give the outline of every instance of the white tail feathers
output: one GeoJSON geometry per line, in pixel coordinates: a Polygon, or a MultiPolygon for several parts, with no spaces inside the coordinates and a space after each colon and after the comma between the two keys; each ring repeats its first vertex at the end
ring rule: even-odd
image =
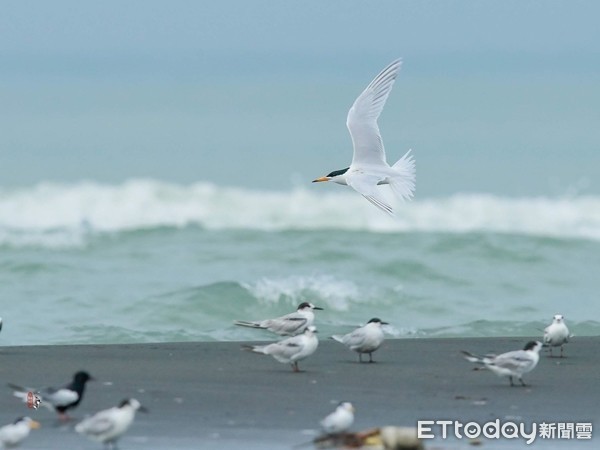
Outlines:
{"type": "Polygon", "coordinates": [[[14,390],[13,395],[18,398],[25,402],[27,401],[28,392],[32,391],[32,389],[30,389],[17,385],[11,383],[7,383],[8,386],[12,389],[14,390]]]}
{"type": "Polygon", "coordinates": [[[395,177],[389,181],[390,186],[395,195],[404,200],[408,200],[412,198],[415,190],[416,172],[416,167],[414,158],[411,152],[413,150],[409,150],[404,156],[395,163],[392,167],[397,173],[395,177]]]}
{"type": "Polygon", "coordinates": [[[471,362],[476,363],[485,364],[484,359],[478,356],[466,351],[461,351],[461,352],[465,358],[466,359],[471,362]]]}
{"type": "MultiPolygon", "coordinates": [[[[13,388],[13,393],[14,397],[21,399],[25,403],[29,402],[28,401],[29,392],[34,392],[38,397],[42,398],[40,393],[33,389],[24,387],[10,383],[6,383],[12,390],[13,388]]],[[[54,411],[54,407],[50,402],[44,401],[43,402],[43,398],[41,404],[51,411],[54,411]]]]}
{"type": "Polygon", "coordinates": [[[15,397],[20,399],[24,402],[27,402],[27,398],[28,394],[29,393],[25,392],[16,391],[12,393],[15,397]]]}
{"type": "Polygon", "coordinates": [[[331,338],[332,339],[338,342],[343,343],[344,343],[343,341],[343,337],[338,335],[332,335],[331,338]]]}
{"type": "Polygon", "coordinates": [[[263,354],[267,354],[265,350],[265,347],[267,346],[258,346],[246,345],[242,345],[242,349],[253,352],[263,354]]]}

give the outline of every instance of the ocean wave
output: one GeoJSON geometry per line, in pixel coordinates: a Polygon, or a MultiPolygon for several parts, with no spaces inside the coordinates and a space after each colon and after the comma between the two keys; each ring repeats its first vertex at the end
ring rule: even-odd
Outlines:
{"type": "Polygon", "coordinates": [[[325,306],[329,309],[337,311],[348,311],[350,301],[359,302],[361,297],[358,287],[351,281],[337,279],[331,276],[320,275],[318,276],[296,276],[276,278],[262,278],[253,283],[246,283],[242,285],[250,292],[253,297],[266,304],[277,304],[283,299],[293,307],[304,301],[309,301],[321,306],[325,306]]]}
{"type": "Polygon", "coordinates": [[[600,240],[600,196],[510,198],[487,194],[458,194],[443,198],[428,198],[397,204],[397,216],[394,220],[383,214],[355,193],[338,187],[332,190],[305,187],[282,191],[268,191],[219,186],[206,182],[182,185],[154,180],[137,179],[114,185],[92,182],[62,183],[41,183],[31,187],[0,189],[0,245],[26,246],[35,245],[54,247],[83,245],[88,234],[123,232],[164,227],[197,226],[212,230],[241,229],[272,231],[295,230],[338,230],[380,232],[447,232],[451,233],[490,232],[524,234],[538,236],[600,240]]]}

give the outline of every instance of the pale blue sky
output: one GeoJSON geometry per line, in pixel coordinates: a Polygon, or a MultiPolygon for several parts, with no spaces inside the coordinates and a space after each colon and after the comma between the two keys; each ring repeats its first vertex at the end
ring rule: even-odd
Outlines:
{"type": "Polygon", "coordinates": [[[555,1],[549,0],[527,1],[357,1],[347,0],[294,2],[269,0],[205,1],[158,1],[154,0],[90,2],[74,0],[40,1],[14,0],[2,2],[0,51],[5,55],[95,55],[100,56],[173,54],[185,56],[192,52],[227,54],[317,53],[327,55],[340,52],[351,56],[375,52],[385,55],[389,45],[404,47],[406,54],[442,54],[448,52],[516,51],[553,54],[573,52],[599,52],[597,19],[600,15],[600,6],[594,1],[555,1]]]}
{"type": "Polygon", "coordinates": [[[438,195],[463,190],[506,191],[513,194],[559,193],[581,183],[600,193],[600,187],[591,182],[591,167],[597,167],[600,135],[597,131],[600,70],[600,3],[589,1],[303,1],[26,1],[3,1],[0,12],[0,119],[6,128],[0,135],[0,164],[4,172],[2,185],[25,185],[48,179],[75,181],[82,178],[113,182],[140,176],[187,182],[206,180],[253,187],[289,188],[291,179],[310,179],[349,163],[349,138],[344,126],[346,112],[353,99],[385,64],[401,55],[406,63],[382,119],[383,136],[392,160],[412,146],[417,155],[421,193],[438,195]],[[450,177],[449,187],[439,183],[442,177],[450,177]],[[507,186],[505,171],[513,178],[507,186]]]}

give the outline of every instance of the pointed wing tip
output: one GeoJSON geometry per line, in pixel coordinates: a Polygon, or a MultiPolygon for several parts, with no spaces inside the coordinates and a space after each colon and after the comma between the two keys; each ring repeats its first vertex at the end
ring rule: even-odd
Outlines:
{"type": "Polygon", "coordinates": [[[381,73],[391,71],[396,73],[401,69],[403,62],[402,58],[397,58],[397,59],[391,62],[381,73]]]}
{"type": "Polygon", "coordinates": [[[395,216],[393,208],[388,204],[372,195],[366,195],[362,194],[368,201],[381,210],[385,212],[390,216],[394,218],[395,218],[395,216]]]}

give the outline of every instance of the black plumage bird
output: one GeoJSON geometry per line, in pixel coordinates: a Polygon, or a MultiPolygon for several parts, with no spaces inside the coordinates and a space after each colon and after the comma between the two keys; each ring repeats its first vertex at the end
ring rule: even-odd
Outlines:
{"type": "Polygon", "coordinates": [[[76,407],[82,400],[85,388],[87,382],[95,379],[87,372],[83,371],[79,371],[73,375],[72,381],[64,386],[59,388],[47,387],[38,389],[26,388],[11,383],[7,384],[14,390],[14,395],[26,402],[30,392],[35,394],[41,399],[41,404],[49,409],[58,413],[60,420],[70,420],[67,411],[76,407]]]}

